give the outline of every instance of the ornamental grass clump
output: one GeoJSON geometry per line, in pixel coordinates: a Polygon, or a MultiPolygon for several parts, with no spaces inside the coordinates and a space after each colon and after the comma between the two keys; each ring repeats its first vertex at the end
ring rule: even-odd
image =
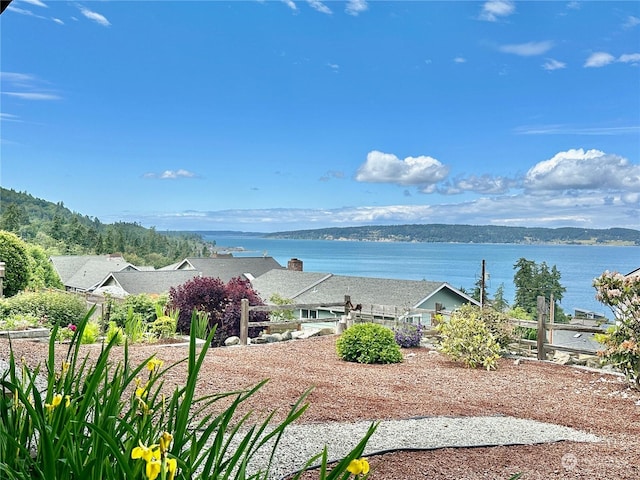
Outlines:
{"type": "MultiPolygon", "coordinates": [[[[195,334],[190,336],[187,359],[165,366],[161,358],[152,355],[138,365],[130,365],[127,341],[123,348],[123,360],[116,363],[109,357],[116,345],[117,335],[104,345],[96,359],[81,356],[80,340],[90,318],[91,312],[78,324],[62,362],[56,354],[56,326],[52,334],[45,365],[32,369],[9,353],[8,369],[0,374],[0,478],[11,480],[66,480],[70,479],[133,480],[213,479],[266,480],[272,467],[272,459],[265,464],[253,465],[257,450],[268,450],[273,458],[285,428],[300,417],[309,405],[305,403],[309,390],[293,405],[281,423],[272,422],[275,411],[262,423],[250,424],[249,415],[238,415],[238,409],[263,386],[266,381],[246,390],[210,394],[200,397],[195,396],[198,374],[207,355],[214,332],[209,333],[208,341],[197,351],[195,334]],[[188,368],[184,384],[169,392],[163,386],[164,376],[181,362],[188,368]]],[[[362,456],[367,441],[377,427],[373,423],[364,438],[336,467],[327,473],[326,449],[308,461],[305,468],[322,457],[322,480],[345,479],[352,475],[348,470],[351,461],[362,456]]]]}
{"type": "Polygon", "coordinates": [[[394,333],[389,329],[381,325],[370,323],[360,323],[352,326],[343,332],[336,344],[336,349],[339,357],[347,361],[368,364],[378,363],[383,364],[398,363],[402,361],[403,357],[399,345],[396,343],[394,333]]]}

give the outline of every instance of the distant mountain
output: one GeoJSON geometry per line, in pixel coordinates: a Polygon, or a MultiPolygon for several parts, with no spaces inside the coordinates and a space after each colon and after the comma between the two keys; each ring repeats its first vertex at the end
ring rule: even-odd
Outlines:
{"type": "Polygon", "coordinates": [[[589,229],[569,227],[555,228],[460,225],[434,224],[412,224],[406,225],[344,227],[289,231],[264,234],[265,238],[294,239],[344,240],[385,242],[399,241],[408,242],[476,243],[555,244],[588,245],[640,245],[640,231],[623,228],[599,229],[589,229]]]}

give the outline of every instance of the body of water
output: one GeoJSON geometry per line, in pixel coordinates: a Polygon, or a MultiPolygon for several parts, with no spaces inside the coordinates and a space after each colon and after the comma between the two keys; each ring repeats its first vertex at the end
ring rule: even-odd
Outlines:
{"type": "Polygon", "coordinates": [[[505,299],[512,304],[515,291],[513,283],[514,264],[521,258],[557,267],[561,275],[561,283],[566,289],[561,305],[566,313],[572,314],[575,308],[591,310],[613,318],[608,308],[596,300],[592,280],[606,270],[627,273],[640,266],[640,247],[543,245],[423,243],[334,241],[316,240],[286,240],[227,234],[205,236],[208,241],[215,241],[218,247],[243,247],[244,252],[234,252],[234,256],[271,256],[284,266],[294,257],[303,261],[305,271],[324,272],[343,275],[418,280],[444,281],[457,288],[463,287],[467,292],[472,292],[481,274],[482,260],[486,260],[487,292],[491,298],[499,286],[504,285],[505,299]]]}

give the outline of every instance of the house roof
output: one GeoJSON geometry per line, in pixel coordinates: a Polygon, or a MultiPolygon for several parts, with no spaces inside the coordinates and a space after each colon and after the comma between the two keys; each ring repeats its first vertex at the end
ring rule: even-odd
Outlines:
{"type": "Polygon", "coordinates": [[[293,300],[297,303],[333,303],[342,301],[345,295],[350,295],[352,304],[391,306],[396,307],[415,308],[442,289],[447,289],[462,297],[467,301],[476,302],[468,296],[444,282],[388,279],[384,278],[362,277],[335,275],[327,273],[309,272],[302,272],[286,270],[272,270],[252,281],[253,288],[267,301],[274,292],[285,298],[293,300]]]}
{"type": "Polygon", "coordinates": [[[274,269],[282,269],[283,267],[272,257],[205,257],[189,257],[175,265],[175,270],[195,270],[201,272],[202,276],[218,278],[226,283],[233,278],[240,277],[250,280],[274,269]]]}
{"type": "Polygon", "coordinates": [[[50,260],[65,287],[83,291],[90,291],[99,283],[103,280],[108,273],[125,269],[134,269],[138,268],[126,261],[122,256],[102,255],[84,255],[82,256],[51,256],[50,260]]]}
{"type": "Polygon", "coordinates": [[[149,294],[160,294],[167,293],[171,287],[176,287],[183,284],[195,277],[199,276],[199,272],[192,270],[175,270],[169,271],[157,270],[155,271],[122,271],[109,273],[95,290],[95,293],[108,293],[119,297],[123,297],[127,295],[135,295],[144,293],[149,294]]]}
{"type": "Polygon", "coordinates": [[[625,277],[640,276],[640,267],[639,267],[625,275],[625,277]]]}

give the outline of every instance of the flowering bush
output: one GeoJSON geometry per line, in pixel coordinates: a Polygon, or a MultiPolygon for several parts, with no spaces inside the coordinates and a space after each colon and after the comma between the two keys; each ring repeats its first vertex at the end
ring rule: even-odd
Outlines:
{"type": "Polygon", "coordinates": [[[500,357],[501,348],[494,335],[487,325],[480,316],[471,314],[465,309],[461,309],[452,313],[451,318],[440,323],[435,327],[441,336],[438,349],[456,361],[461,361],[468,367],[475,368],[482,365],[488,370],[497,368],[497,362],[500,357]]]}
{"type": "Polygon", "coordinates": [[[607,271],[594,280],[593,284],[596,289],[596,299],[611,308],[616,320],[615,325],[609,328],[605,334],[596,334],[596,340],[603,344],[606,348],[598,353],[603,361],[621,370],[625,375],[627,379],[635,388],[640,389],[640,275],[626,277],[616,272],[611,273],[607,271]]]}
{"type": "Polygon", "coordinates": [[[396,343],[403,348],[419,347],[421,341],[424,329],[423,325],[420,324],[402,323],[393,328],[396,343]]]}
{"type": "MultiPolygon", "coordinates": [[[[270,449],[272,459],[285,428],[299,418],[309,405],[304,403],[309,391],[301,396],[281,423],[272,424],[273,413],[261,424],[249,425],[249,415],[237,415],[238,408],[259,390],[266,381],[246,390],[195,397],[199,369],[208,356],[208,346],[215,333],[211,331],[205,345],[197,352],[195,336],[191,335],[187,358],[185,383],[169,394],[165,394],[164,376],[178,364],[164,367],[162,360],[152,356],[137,366],[129,364],[126,352],[123,361],[116,363],[109,357],[116,338],[104,345],[95,361],[80,357],[80,339],[91,314],[78,324],[64,361],[57,363],[55,335],[58,327],[54,327],[44,371],[29,368],[25,363],[17,363],[12,350],[9,354],[9,368],[0,376],[0,478],[15,480],[57,480],[80,479],[122,480],[193,479],[266,480],[269,476],[271,462],[252,473],[250,468],[258,450],[270,449]]],[[[361,458],[367,442],[378,425],[373,424],[355,448],[327,473],[327,449],[307,461],[306,468],[322,457],[320,480],[346,480],[351,474],[349,468],[353,460],[361,458]]]]}

